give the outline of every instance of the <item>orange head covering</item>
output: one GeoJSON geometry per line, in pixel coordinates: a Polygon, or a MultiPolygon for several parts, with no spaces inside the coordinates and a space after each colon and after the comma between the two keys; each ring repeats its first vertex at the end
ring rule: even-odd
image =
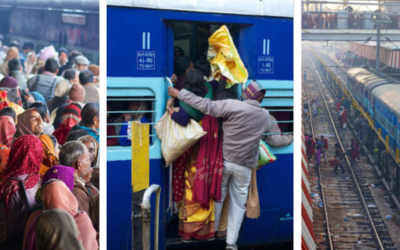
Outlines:
{"type": "Polygon", "coordinates": [[[55,152],[54,148],[55,146],[49,135],[45,134],[38,137],[41,141],[43,148],[44,155],[43,158],[39,173],[42,176],[46,173],[49,168],[53,166],[58,165],[59,161],[57,157],[55,156],[55,152]]]}
{"type": "Polygon", "coordinates": [[[98,244],[96,238],[97,234],[88,215],[84,212],[78,212],[78,201],[66,185],[61,181],[54,181],[42,187],[42,199],[45,210],[55,208],[63,210],[67,212],[73,216],[77,226],[82,238],[82,243],[85,250],[98,250],[98,244]]]}

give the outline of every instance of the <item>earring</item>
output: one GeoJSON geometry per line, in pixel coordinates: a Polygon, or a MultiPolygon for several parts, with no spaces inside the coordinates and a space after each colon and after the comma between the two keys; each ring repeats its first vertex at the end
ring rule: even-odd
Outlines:
{"type": "Polygon", "coordinates": [[[95,127],[97,125],[95,120],[94,123],[95,127]]]}

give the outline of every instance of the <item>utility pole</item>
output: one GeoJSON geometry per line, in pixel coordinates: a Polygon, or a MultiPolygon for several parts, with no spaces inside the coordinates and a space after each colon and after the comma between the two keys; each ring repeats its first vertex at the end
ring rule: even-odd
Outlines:
{"type": "Polygon", "coordinates": [[[380,35],[381,25],[380,23],[376,23],[377,29],[377,44],[376,61],[376,71],[379,72],[380,68],[380,35]]]}
{"type": "Polygon", "coordinates": [[[380,70],[380,40],[381,32],[380,34],[381,29],[381,25],[385,23],[389,23],[391,22],[390,20],[382,19],[381,20],[381,16],[377,16],[377,18],[373,21],[377,28],[377,41],[376,58],[376,72],[379,72],[380,70]]]}

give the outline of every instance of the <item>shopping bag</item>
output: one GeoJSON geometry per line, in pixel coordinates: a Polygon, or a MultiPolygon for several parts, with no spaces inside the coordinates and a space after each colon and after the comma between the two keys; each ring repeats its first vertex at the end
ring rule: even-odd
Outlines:
{"type": "Polygon", "coordinates": [[[272,153],[267,143],[261,140],[260,139],[259,151],[260,149],[258,164],[256,168],[257,168],[257,170],[266,165],[275,161],[276,160],[276,156],[272,154],[272,153]]]}
{"type": "MultiPolygon", "coordinates": [[[[166,111],[162,117],[157,123],[154,128],[155,128],[158,137],[161,141],[161,151],[164,158],[166,162],[166,166],[168,166],[188,149],[193,145],[203,136],[207,134],[199,124],[191,118],[189,123],[185,127],[180,125],[171,119],[171,115],[166,111]]],[[[175,108],[176,111],[180,109],[175,108]]]]}

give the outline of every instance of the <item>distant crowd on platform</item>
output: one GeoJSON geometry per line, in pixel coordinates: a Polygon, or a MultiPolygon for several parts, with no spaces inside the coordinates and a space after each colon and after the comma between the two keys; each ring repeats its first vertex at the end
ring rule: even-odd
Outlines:
{"type": "Polygon", "coordinates": [[[82,53],[76,50],[70,51],[66,48],[59,48],[57,52],[52,44],[39,50],[35,50],[35,44],[27,41],[21,45],[18,41],[11,41],[7,47],[0,41],[0,249],[22,249],[26,250],[47,249],[77,249],[94,250],[98,249],[99,226],[99,73],[99,66],[91,63],[82,53]]]}
{"type": "MultiPolygon", "coordinates": [[[[344,25],[348,29],[365,29],[365,18],[364,13],[360,12],[361,13],[353,12],[352,8],[348,6],[348,12],[349,12],[347,17],[339,17],[339,13],[326,13],[314,14],[302,13],[302,29],[337,29],[344,25]],[[345,19],[344,23],[339,19],[345,19]],[[340,21],[343,23],[339,25],[340,21]]],[[[388,15],[388,22],[382,25],[382,29],[400,29],[400,13],[397,13],[397,15],[388,15]]],[[[376,18],[378,19],[382,19],[382,16],[377,15],[376,18]]],[[[379,10],[376,10],[375,13],[383,13],[379,10]]],[[[371,28],[377,29],[376,28],[375,24],[371,28]]],[[[371,15],[368,15],[368,19],[371,19],[371,15]]],[[[390,14],[396,14],[395,12],[390,14]]]]}

